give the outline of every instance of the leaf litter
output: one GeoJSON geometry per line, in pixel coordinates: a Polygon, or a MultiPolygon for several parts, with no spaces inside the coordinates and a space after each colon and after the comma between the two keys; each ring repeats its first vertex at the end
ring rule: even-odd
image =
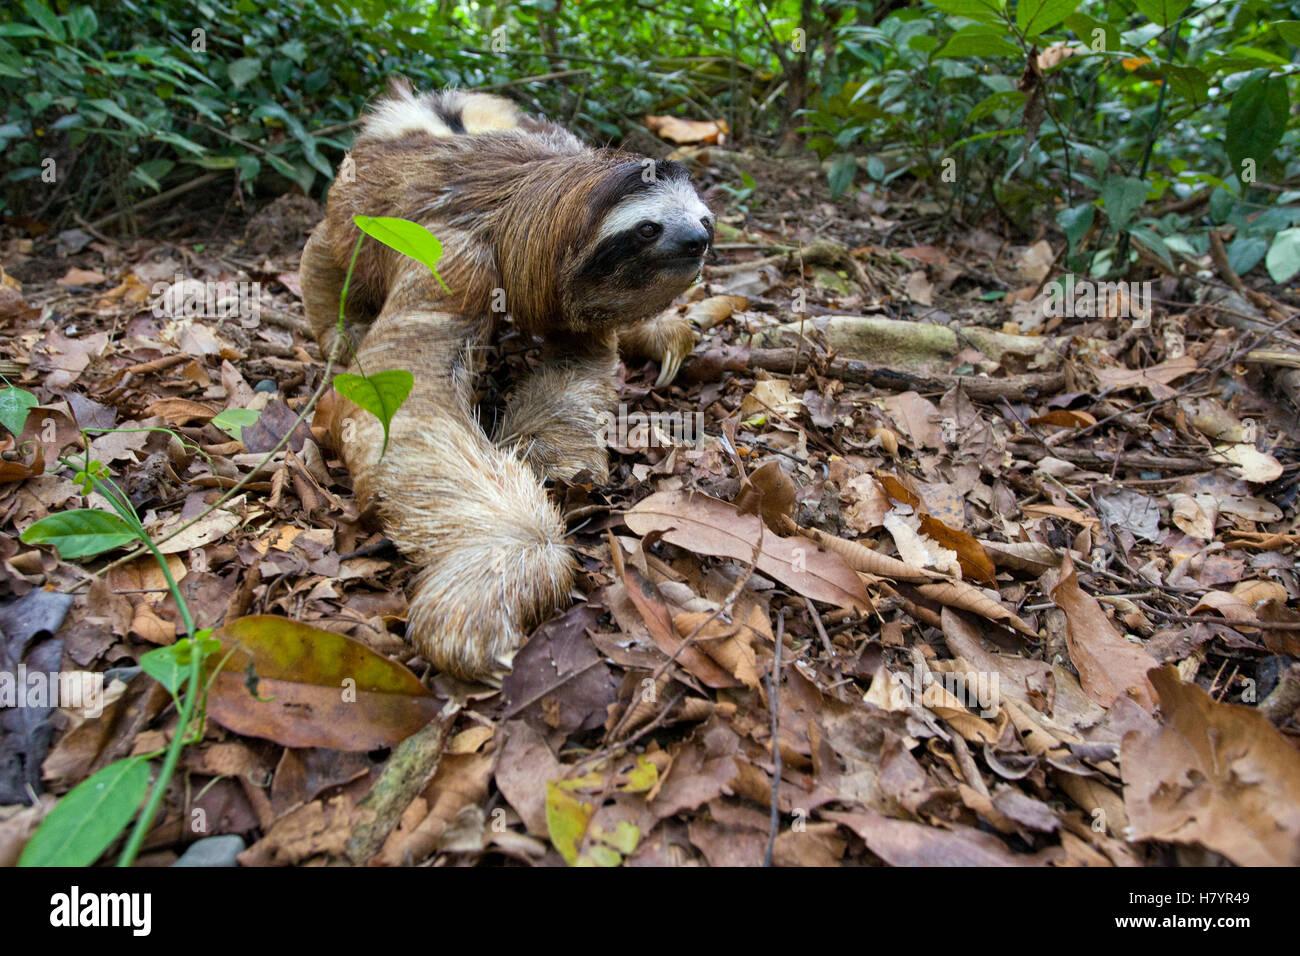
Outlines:
{"type": "MultiPolygon", "coordinates": [[[[1016,248],[978,229],[956,234],[906,201],[873,196],[835,206],[804,177],[778,175],[752,218],[722,217],[725,252],[680,306],[701,337],[676,386],[655,391],[653,362],[620,370],[620,401],[659,419],[612,436],[610,483],[556,486],[581,566],[578,600],[534,631],[499,690],[434,675],[404,641],[405,587],[416,573],[357,511],[347,475],[320,429],[301,426],[259,472],[319,382],[323,364],[302,320],[295,246],[249,251],[240,240],[136,240],[50,250],[7,238],[0,356],[10,382],[35,394],[17,438],[5,430],[0,467],[0,615],[57,597],[35,629],[5,626],[5,662],[103,677],[100,712],[64,706],[26,715],[0,696],[0,860],[11,863],[59,796],[119,758],[157,752],[178,729],[173,699],[136,661],[181,634],[177,610],[152,559],[119,552],[71,563],[17,535],[52,512],[93,506],[56,461],[92,427],[91,452],[121,483],[158,540],[197,516],[243,478],[241,494],[161,546],[197,621],[235,651],[211,685],[203,739],[187,747],[141,860],[167,864],[199,837],[233,832],[246,840],[243,865],[1000,865],[1300,864],[1300,688],[1296,505],[1300,479],[1294,417],[1250,349],[1299,345],[1285,323],[1265,335],[1235,330],[1196,277],[1164,278],[1151,321],[1045,317],[1039,305],[1055,253],[1048,242],[1016,248]],[[258,321],[178,314],[175,278],[259,283],[258,321]]],[[[534,344],[506,336],[493,349],[479,394],[487,417],[537,355],[534,344]]],[[[690,152],[707,179],[728,154],[708,144],[690,152]]],[[[1285,291],[1264,289],[1282,316],[1297,314],[1285,291]]]]}

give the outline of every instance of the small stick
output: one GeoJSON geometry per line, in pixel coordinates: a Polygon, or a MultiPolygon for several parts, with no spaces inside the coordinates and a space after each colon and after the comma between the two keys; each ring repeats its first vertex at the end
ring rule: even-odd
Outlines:
{"type": "Polygon", "coordinates": [[[784,613],[778,613],[776,622],[775,645],[773,667],[767,676],[771,721],[772,749],[774,766],[771,793],[769,838],[763,866],[771,868],[775,841],[780,824],[779,805],[779,790],[782,771],[782,763],[779,748],[779,689],[781,657],[784,629],[784,613]]]}

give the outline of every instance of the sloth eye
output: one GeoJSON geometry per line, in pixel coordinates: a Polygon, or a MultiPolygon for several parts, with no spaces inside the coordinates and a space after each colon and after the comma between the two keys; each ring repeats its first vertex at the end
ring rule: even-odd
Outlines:
{"type": "Polygon", "coordinates": [[[646,221],[638,225],[636,230],[638,235],[643,238],[649,240],[656,238],[662,231],[662,226],[656,222],[646,221]]]}

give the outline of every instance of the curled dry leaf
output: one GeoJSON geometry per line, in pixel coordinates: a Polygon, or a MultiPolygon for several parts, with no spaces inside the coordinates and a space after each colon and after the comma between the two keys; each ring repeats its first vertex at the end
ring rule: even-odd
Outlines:
{"type": "Polygon", "coordinates": [[[1078,672],[1085,692],[1100,705],[1109,708],[1119,696],[1129,695],[1150,713],[1155,710],[1155,693],[1146,675],[1157,663],[1144,648],[1128,641],[1119,634],[1096,600],[1080,590],[1073,561],[1066,555],[1059,572],[1048,572],[1059,575],[1055,585],[1046,589],[1051,599],[1065,612],[1067,645],[1071,660],[1078,672]]]}
{"type": "Polygon", "coordinates": [[[945,581],[917,586],[916,590],[920,595],[943,605],[970,612],[990,620],[1007,625],[1027,636],[1037,638],[1037,633],[1020,618],[977,587],[961,581],[945,581]]]}
{"type": "Polygon", "coordinates": [[[677,655],[675,660],[703,683],[713,688],[738,686],[740,682],[698,648],[691,646],[681,647],[683,639],[678,636],[669,612],[653,584],[639,569],[629,563],[624,566],[623,579],[629,597],[637,609],[657,647],[667,656],[677,655]]]}
{"type": "Polygon", "coordinates": [[[154,402],[145,409],[145,416],[158,416],[170,424],[185,425],[195,421],[207,422],[216,415],[218,410],[200,403],[174,397],[170,397],[154,402]]]}
{"type": "MultiPolygon", "coordinates": [[[[703,652],[723,667],[735,678],[750,689],[756,689],[759,685],[756,655],[752,643],[754,632],[752,628],[725,621],[706,612],[695,612],[678,615],[674,620],[677,632],[684,640],[700,629],[695,643],[703,652]]],[[[761,616],[761,612],[755,606],[751,611],[761,616]]]]}
{"type": "Polygon", "coordinates": [[[837,555],[809,548],[801,537],[781,538],[767,531],[758,516],[741,514],[734,505],[708,496],[679,491],[658,492],[637,504],[625,517],[626,525],[641,536],[660,530],[665,541],[698,554],[731,558],[747,564],[754,559],[757,544],[757,569],[806,597],[839,607],[866,610],[870,607],[869,598],[853,570],[837,555]]]}
{"type": "Polygon", "coordinates": [[[678,144],[707,143],[721,144],[725,141],[729,126],[725,120],[705,121],[689,120],[667,115],[647,115],[644,120],[646,126],[662,138],[678,144]]]}
{"type": "Polygon", "coordinates": [[[777,533],[791,533],[795,526],[791,518],[796,502],[796,489],[793,481],[777,461],[769,461],[742,479],[742,486],[734,502],[741,512],[748,514],[759,513],[767,527],[777,533]]]}
{"type": "Polygon", "coordinates": [[[1300,866],[1300,754],[1263,715],[1250,707],[1216,702],[1201,687],[1181,681],[1173,668],[1163,668],[1150,673],[1165,721],[1158,729],[1129,731],[1124,737],[1121,754],[1125,804],[1135,838],[1201,844],[1244,866],[1300,866]]]}
{"type": "Polygon", "coordinates": [[[1234,621],[1252,621],[1256,619],[1255,612],[1251,604],[1239,594],[1222,591],[1208,591],[1198,602],[1190,613],[1195,614],[1208,613],[1219,613],[1226,619],[1234,621]]]}
{"type": "Polygon", "coordinates": [[[1061,552],[1042,542],[996,542],[980,538],[979,543],[996,566],[1029,572],[1038,575],[1048,570],[1059,566],[1062,558],[1061,552]]]}
{"type": "Polygon", "coordinates": [[[1260,451],[1252,444],[1239,443],[1217,447],[1209,456],[1211,460],[1234,466],[1239,476],[1250,482],[1263,484],[1276,480],[1283,473],[1283,466],[1274,456],[1260,451]]]}
{"type": "Polygon", "coordinates": [[[853,570],[898,581],[925,582],[934,580],[938,575],[934,572],[914,567],[892,557],[878,553],[858,543],[827,534],[815,528],[801,528],[800,533],[827,550],[843,558],[853,570]]]}
{"type": "Polygon", "coordinates": [[[748,299],[742,296],[730,295],[714,295],[691,305],[686,312],[686,318],[701,329],[710,329],[727,320],[734,312],[748,307],[748,299]]]}

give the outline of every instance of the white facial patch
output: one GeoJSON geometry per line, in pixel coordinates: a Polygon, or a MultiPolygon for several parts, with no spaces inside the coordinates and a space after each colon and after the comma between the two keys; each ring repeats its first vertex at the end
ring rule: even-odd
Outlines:
{"type": "Polygon", "coordinates": [[[596,238],[597,242],[630,229],[647,220],[662,225],[665,232],[673,232],[675,227],[696,225],[703,219],[713,220],[708,207],[701,201],[691,183],[684,179],[663,179],[650,184],[648,188],[629,196],[614,207],[606,216],[596,238]]]}

